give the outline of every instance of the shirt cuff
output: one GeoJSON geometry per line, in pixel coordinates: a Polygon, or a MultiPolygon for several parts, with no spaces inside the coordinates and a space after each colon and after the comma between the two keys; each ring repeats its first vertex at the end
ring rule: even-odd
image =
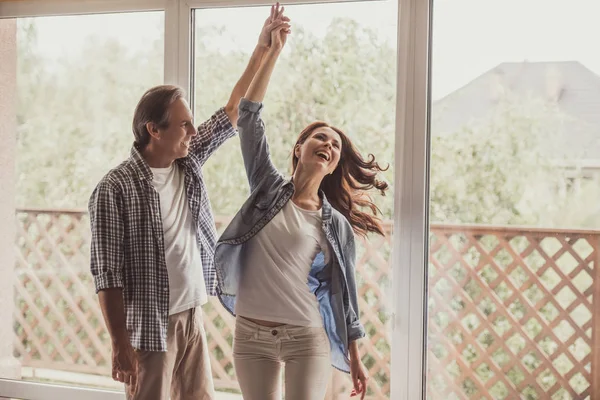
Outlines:
{"type": "Polygon", "coordinates": [[[97,294],[100,290],[114,288],[124,288],[123,280],[121,276],[110,272],[104,272],[93,276],[95,285],[96,292],[97,294]]]}
{"type": "Polygon", "coordinates": [[[367,335],[363,326],[359,321],[356,321],[348,327],[348,342],[352,342],[356,340],[364,338],[367,335]]]}
{"type": "Polygon", "coordinates": [[[233,136],[236,132],[236,130],[233,126],[230,120],[228,115],[225,110],[225,106],[216,111],[216,117],[221,129],[219,130],[222,132],[232,132],[234,133],[229,136],[233,136]]]}
{"type": "Polygon", "coordinates": [[[243,98],[240,101],[239,109],[241,110],[253,112],[260,112],[263,107],[263,106],[262,102],[256,102],[243,98]]]}

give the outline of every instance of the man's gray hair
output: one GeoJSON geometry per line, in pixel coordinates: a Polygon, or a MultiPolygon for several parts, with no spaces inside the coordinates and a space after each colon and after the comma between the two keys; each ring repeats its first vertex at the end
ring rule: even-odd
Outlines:
{"type": "Polygon", "coordinates": [[[172,85],[160,85],[147,90],[141,98],[135,109],[132,127],[135,138],[135,145],[139,150],[143,150],[147,146],[150,141],[150,134],[147,129],[146,125],[150,122],[155,123],[159,128],[164,129],[168,127],[169,123],[169,109],[170,105],[180,98],[185,98],[185,91],[180,87],[172,85]]]}

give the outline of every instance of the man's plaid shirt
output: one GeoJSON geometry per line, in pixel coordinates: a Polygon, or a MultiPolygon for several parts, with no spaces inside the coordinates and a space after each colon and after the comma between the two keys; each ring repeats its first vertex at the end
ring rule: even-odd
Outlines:
{"type": "MultiPolygon", "coordinates": [[[[128,160],[109,172],[99,183],[90,198],[89,207],[92,236],[91,243],[91,270],[97,291],[109,288],[123,288],[127,330],[134,348],[150,351],[166,351],[169,302],[169,284],[164,249],[163,229],[160,211],[159,196],[153,187],[151,169],[134,146],[128,160]]],[[[216,294],[216,274],[213,261],[214,249],[217,237],[214,220],[201,170],[202,165],[221,144],[236,133],[224,109],[219,109],[209,120],[198,126],[198,134],[191,140],[189,156],[175,161],[182,167],[185,174],[185,186],[190,209],[195,219],[197,243],[200,251],[207,292],[210,296],[216,294]]]]}

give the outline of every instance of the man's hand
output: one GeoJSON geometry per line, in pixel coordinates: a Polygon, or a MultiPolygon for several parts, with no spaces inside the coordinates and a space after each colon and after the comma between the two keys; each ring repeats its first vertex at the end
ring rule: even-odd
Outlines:
{"type": "Polygon", "coordinates": [[[128,384],[130,393],[133,397],[137,389],[138,365],[137,358],[133,348],[130,343],[117,344],[113,344],[112,353],[112,376],[114,380],[128,384]]]}
{"type": "Polygon", "coordinates": [[[271,46],[271,32],[284,24],[287,24],[290,20],[289,18],[283,15],[284,7],[277,3],[271,6],[270,16],[266,19],[260,34],[258,42],[258,46],[268,48],[271,46]]]}
{"type": "Polygon", "coordinates": [[[112,376],[114,380],[128,384],[131,392],[135,393],[137,387],[138,369],[137,358],[132,347],[126,327],[125,309],[123,299],[123,292],[122,288],[108,288],[98,292],[100,306],[111,339],[112,347],[112,376]]]}

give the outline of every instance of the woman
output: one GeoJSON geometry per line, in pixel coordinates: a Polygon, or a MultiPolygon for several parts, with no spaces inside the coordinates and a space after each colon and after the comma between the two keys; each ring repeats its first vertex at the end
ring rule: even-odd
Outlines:
{"type": "Polygon", "coordinates": [[[388,184],[377,180],[377,173],[382,170],[372,156],[367,162],[358,153],[347,136],[338,129],[321,122],[310,124],[300,135],[293,151],[293,177],[288,181],[277,171],[271,161],[260,113],[263,99],[272,71],[289,32],[287,25],[272,32],[271,46],[240,105],[238,125],[244,162],[252,194],[220,238],[215,251],[215,261],[219,284],[219,296],[224,306],[237,317],[234,338],[234,363],[244,400],[281,400],[281,365],[285,363],[285,400],[320,400],[324,398],[331,371],[330,365],[352,374],[355,393],[366,394],[367,372],[359,356],[357,340],[366,335],[358,317],[357,292],[354,273],[355,251],[353,231],[363,235],[369,232],[383,233],[380,219],[359,209],[366,207],[375,215],[377,210],[365,192],[373,187],[384,193],[388,184]]]}

